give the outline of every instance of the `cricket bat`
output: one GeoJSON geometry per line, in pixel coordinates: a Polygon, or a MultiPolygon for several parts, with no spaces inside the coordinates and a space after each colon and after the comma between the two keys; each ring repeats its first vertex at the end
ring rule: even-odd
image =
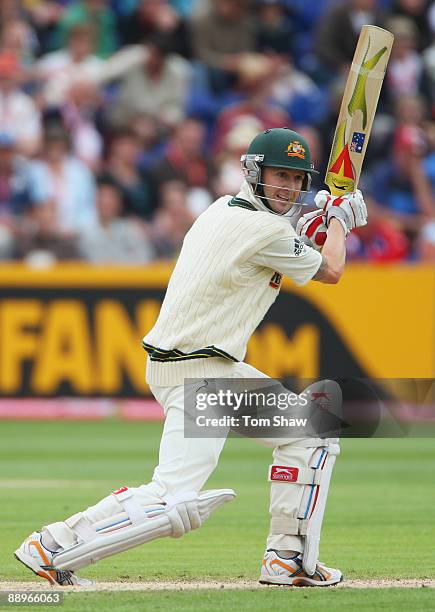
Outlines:
{"type": "Polygon", "coordinates": [[[393,34],[386,30],[373,25],[364,25],[361,31],[346,84],[333,141],[325,178],[325,182],[329,188],[332,195],[339,196],[356,190],[361,171],[382,85],[394,38],[393,34]]]}

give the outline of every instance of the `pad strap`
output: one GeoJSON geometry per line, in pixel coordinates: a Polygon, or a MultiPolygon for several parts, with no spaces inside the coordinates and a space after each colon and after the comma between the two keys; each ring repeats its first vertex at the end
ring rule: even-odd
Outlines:
{"type": "Polygon", "coordinates": [[[270,524],[270,534],[277,535],[294,535],[305,536],[307,532],[308,524],[308,519],[302,519],[286,517],[272,517],[270,524]]]}
{"type": "Polygon", "coordinates": [[[81,512],[79,512],[65,520],[65,524],[72,529],[77,536],[79,540],[82,540],[86,542],[94,539],[98,535],[96,531],[93,527],[91,523],[87,520],[81,512]]]}
{"type": "Polygon", "coordinates": [[[127,487],[123,487],[117,490],[112,493],[128,516],[132,524],[136,524],[144,521],[145,518],[144,513],[144,508],[140,505],[135,497],[133,491],[127,487]]]}

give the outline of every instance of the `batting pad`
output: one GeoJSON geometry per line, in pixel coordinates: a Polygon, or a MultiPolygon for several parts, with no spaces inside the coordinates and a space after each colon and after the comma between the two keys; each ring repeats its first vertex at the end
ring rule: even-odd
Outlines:
{"type": "Polygon", "coordinates": [[[76,570],[107,557],[130,549],[141,544],[163,537],[180,537],[193,529],[199,528],[210,515],[223,504],[234,499],[235,493],[232,489],[207,490],[198,494],[191,492],[165,499],[165,503],[149,512],[147,506],[142,506],[141,511],[126,503],[126,512],[117,515],[116,519],[121,519],[121,526],[108,533],[105,525],[99,533],[94,526],[84,520],[81,514],[75,515],[70,520],[69,525],[78,535],[80,540],[78,544],[55,555],[53,562],[53,567],[58,570],[76,570]]]}
{"type": "MultiPolygon", "coordinates": [[[[303,491],[297,517],[293,518],[277,516],[271,516],[270,533],[279,535],[284,534],[304,537],[304,546],[302,562],[304,569],[308,575],[314,575],[318,559],[321,531],[331,477],[336,457],[340,453],[339,438],[322,439],[322,446],[314,447],[308,469],[299,467],[270,465],[269,480],[273,482],[282,482],[284,487],[288,484],[292,486],[303,486],[303,491]]],[[[310,443],[307,439],[307,449],[310,443]]]]}

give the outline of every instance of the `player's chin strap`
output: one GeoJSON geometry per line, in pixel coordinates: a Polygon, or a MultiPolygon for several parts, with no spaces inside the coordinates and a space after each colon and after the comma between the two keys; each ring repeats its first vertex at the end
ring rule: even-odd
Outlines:
{"type": "MultiPolygon", "coordinates": [[[[259,194],[257,188],[254,196],[264,201],[265,206],[267,207],[270,212],[279,216],[285,216],[283,217],[292,216],[298,214],[303,206],[309,206],[309,204],[304,202],[305,197],[310,193],[313,193],[309,190],[301,191],[299,193],[299,200],[295,201],[291,201],[290,198],[287,203],[291,205],[290,209],[284,213],[278,213],[271,208],[268,204],[269,201],[279,202],[281,204],[285,203],[282,199],[267,197],[259,194]]],[[[263,188],[265,185],[266,187],[279,188],[280,187],[260,182],[258,182],[256,187],[260,186],[263,193],[264,193],[263,188]]],[[[288,191],[290,195],[294,191],[286,188],[280,188],[283,191],[288,191]]]]}
{"type": "MultiPolygon", "coordinates": [[[[288,218],[292,224],[297,224],[293,220],[293,218],[298,219],[302,204],[299,202],[295,203],[289,202],[292,205],[288,211],[283,214],[273,211],[268,203],[268,199],[261,193],[256,192],[262,190],[264,183],[258,183],[260,186],[258,191],[256,185],[252,185],[248,180],[244,180],[240,192],[236,195],[253,203],[257,209],[267,212],[271,214],[288,218]]],[[[283,200],[276,200],[282,204],[283,200]]],[[[302,192],[305,194],[310,192],[302,192]]]]}
{"type": "Polygon", "coordinates": [[[113,493],[124,511],[96,523],[92,523],[81,513],[72,516],[65,522],[76,533],[78,544],[54,555],[53,566],[56,570],[76,570],[114,554],[125,551],[136,546],[159,538],[168,536],[177,538],[194,529],[198,529],[210,515],[223,504],[234,499],[235,493],[232,489],[210,490],[199,493],[189,492],[175,496],[166,496],[160,503],[141,505],[130,488],[124,487],[113,493]]]}
{"type": "MultiPolygon", "coordinates": [[[[340,451],[339,438],[329,438],[323,440],[324,445],[316,445],[308,468],[284,467],[292,477],[285,480],[286,484],[304,486],[302,497],[297,518],[277,517],[271,517],[270,533],[278,535],[290,535],[301,536],[305,539],[302,563],[305,571],[308,575],[313,575],[316,569],[319,552],[321,530],[332,472],[336,458],[340,451]]],[[[309,440],[294,444],[302,446],[311,447],[313,443],[309,440]]],[[[276,481],[272,476],[272,472],[275,466],[270,466],[269,481],[276,481]]]]}

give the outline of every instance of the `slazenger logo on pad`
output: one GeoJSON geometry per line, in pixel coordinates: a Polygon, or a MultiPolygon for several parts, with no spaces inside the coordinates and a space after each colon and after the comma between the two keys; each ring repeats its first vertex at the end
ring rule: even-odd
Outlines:
{"type": "Polygon", "coordinates": [[[278,466],[275,465],[271,466],[270,480],[273,481],[296,482],[298,477],[299,469],[295,467],[278,466]]]}
{"type": "Polygon", "coordinates": [[[128,490],[128,487],[126,486],[124,486],[114,491],[113,490],[113,494],[119,494],[124,492],[128,490]]]}

